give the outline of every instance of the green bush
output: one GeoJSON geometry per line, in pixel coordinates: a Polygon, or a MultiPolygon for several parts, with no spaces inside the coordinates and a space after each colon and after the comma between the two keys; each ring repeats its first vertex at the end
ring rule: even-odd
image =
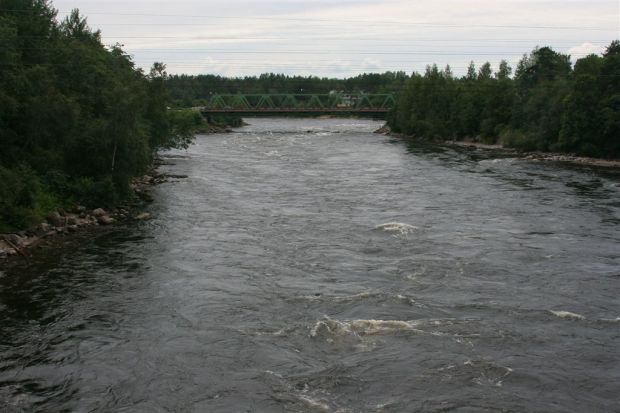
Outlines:
{"type": "Polygon", "coordinates": [[[219,115],[211,118],[210,122],[215,125],[224,127],[225,126],[237,127],[242,126],[243,122],[242,118],[238,116],[234,115],[219,115]]]}
{"type": "Polygon", "coordinates": [[[118,192],[111,178],[104,178],[103,180],[97,181],[90,177],[81,177],[74,180],[71,185],[72,191],[77,202],[82,205],[92,208],[114,205],[120,198],[118,192]]]}
{"type": "Polygon", "coordinates": [[[491,118],[487,118],[481,122],[480,131],[480,136],[483,143],[488,144],[495,144],[498,136],[497,131],[496,124],[495,120],[491,118]]]}
{"type": "Polygon", "coordinates": [[[10,170],[0,166],[0,230],[5,231],[23,228],[37,223],[42,220],[47,213],[58,208],[60,204],[56,196],[52,193],[43,185],[34,171],[30,168],[24,165],[20,165],[16,169],[10,170]]]}
{"type": "Polygon", "coordinates": [[[519,130],[515,130],[510,128],[506,128],[500,135],[500,141],[502,145],[506,147],[513,148],[519,151],[532,151],[537,150],[537,143],[536,139],[531,136],[526,134],[519,130]]]}

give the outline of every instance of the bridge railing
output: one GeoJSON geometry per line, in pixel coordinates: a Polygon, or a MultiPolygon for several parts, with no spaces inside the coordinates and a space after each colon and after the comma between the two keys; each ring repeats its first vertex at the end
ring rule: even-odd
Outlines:
{"type": "Polygon", "coordinates": [[[395,104],[396,100],[394,94],[375,94],[355,93],[351,94],[339,93],[331,93],[327,94],[213,94],[204,110],[238,110],[257,111],[275,109],[281,110],[286,109],[297,110],[306,109],[363,110],[371,109],[378,110],[390,110],[395,104]]]}

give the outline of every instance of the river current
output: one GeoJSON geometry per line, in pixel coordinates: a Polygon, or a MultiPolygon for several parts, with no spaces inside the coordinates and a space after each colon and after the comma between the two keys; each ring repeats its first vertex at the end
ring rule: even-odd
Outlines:
{"type": "Polygon", "coordinates": [[[189,150],[164,153],[161,171],[177,177],[152,189],[151,220],[83,234],[69,247],[39,253],[36,259],[0,272],[0,412],[313,412],[514,411],[553,412],[620,411],[620,171],[523,160],[492,152],[456,150],[417,144],[371,133],[382,124],[376,121],[339,119],[249,119],[250,125],[226,134],[199,136],[189,150]]]}

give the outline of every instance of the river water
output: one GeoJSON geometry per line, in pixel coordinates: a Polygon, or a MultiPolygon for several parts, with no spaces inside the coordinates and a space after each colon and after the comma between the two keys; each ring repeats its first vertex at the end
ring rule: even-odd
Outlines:
{"type": "Polygon", "coordinates": [[[251,119],[252,124],[228,134],[200,136],[189,150],[167,152],[162,172],[180,176],[152,189],[152,220],[83,235],[69,248],[50,250],[35,260],[0,273],[0,411],[143,412],[205,412],[620,411],[620,175],[618,171],[525,161],[482,151],[460,151],[411,143],[370,133],[381,124],[371,120],[251,119]]]}

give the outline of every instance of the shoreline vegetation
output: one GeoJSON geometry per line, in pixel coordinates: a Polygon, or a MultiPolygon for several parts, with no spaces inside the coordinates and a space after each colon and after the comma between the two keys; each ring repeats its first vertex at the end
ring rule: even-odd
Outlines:
{"type": "Polygon", "coordinates": [[[149,173],[139,178],[134,178],[130,185],[133,192],[133,196],[120,205],[108,209],[101,208],[89,209],[80,205],[76,205],[66,210],[61,209],[50,212],[42,223],[29,229],[7,234],[0,234],[0,260],[16,257],[29,258],[30,249],[45,245],[60,236],[83,232],[89,228],[100,226],[109,226],[118,222],[139,221],[146,221],[152,218],[151,214],[143,211],[144,206],[152,200],[147,190],[150,186],[164,182],[169,178],[178,178],[173,176],[162,175],[156,171],[156,165],[149,173]]]}
{"type": "Polygon", "coordinates": [[[454,77],[450,65],[441,71],[436,65],[428,66],[424,74],[414,73],[408,81],[394,108],[388,115],[387,124],[393,132],[424,139],[442,141],[472,141],[477,144],[498,145],[523,152],[538,153],[574,154],[581,157],[612,159],[620,159],[620,41],[614,40],[601,56],[593,54],[577,60],[573,66],[570,56],[555,51],[548,47],[537,48],[521,59],[514,73],[506,61],[501,62],[498,70],[494,74],[489,61],[477,69],[471,61],[466,76],[454,77]]]}
{"type": "Polygon", "coordinates": [[[469,150],[482,150],[495,151],[510,155],[521,159],[536,162],[540,161],[545,162],[563,162],[591,166],[610,168],[620,168],[620,159],[610,159],[594,157],[581,156],[576,154],[555,152],[527,151],[519,151],[514,148],[508,147],[498,143],[494,144],[488,144],[467,140],[460,141],[452,140],[426,139],[400,133],[392,132],[388,125],[386,125],[375,131],[375,133],[400,139],[405,140],[448,147],[454,147],[469,150]]]}
{"type": "Polygon", "coordinates": [[[168,76],[164,63],[155,62],[148,73],[137,67],[130,56],[118,45],[106,46],[102,43],[100,31],[93,31],[78,10],[74,10],[62,21],[57,20],[57,11],[45,0],[11,0],[0,11],[0,153],[0,234],[14,233],[38,226],[47,218],[60,211],[73,211],[78,205],[89,210],[100,208],[111,209],[133,197],[132,180],[149,172],[158,151],[173,148],[187,148],[193,140],[195,132],[223,131],[231,118],[209,124],[199,112],[187,109],[173,109],[166,83],[168,76]]]}
{"type": "Polygon", "coordinates": [[[47,0],[10,0],[0,11],[0,165],[0,262],[12,255],[27,255],[27,250],[58,234],[74,233],[84,228],[110,224],[127,219],[147,219],[147,215],[134,211],[136,200],[146,197],[145,186],[163,180],[154,170],[157,153],[162,150],[188,148],[197,133],[226,131],[229,124],[236,126],[242,120],[227,116],[209,124],[197,110],[174,108],[166,84],[168,77],[164,63],[155,62],[146,74],[119,45],[104,46],[100,32],[92,30],[77,9],[60,22],[57,18],[57,12],[47,0]]]}

